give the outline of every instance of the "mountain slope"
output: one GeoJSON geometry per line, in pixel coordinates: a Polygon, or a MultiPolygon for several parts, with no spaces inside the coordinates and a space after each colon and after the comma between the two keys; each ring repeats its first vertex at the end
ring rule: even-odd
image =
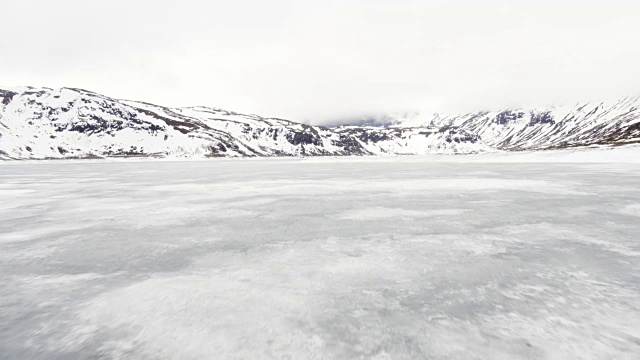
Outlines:
{"type": "Polygon", "coordinates": [[[424,117],[416,114],[395,119],[396,126],[430,126],[434,127],[453,126],[478,136],[488,145],[501,150],[528,150],[595,145],[617,145],[640,142],[640,97],[629,97],[618,101],[595,103],[584,103],[571,106],[560,106],[537,109],[510,109],[494,112],[480,112],[461,115],[444,115],[436,114],[424,117]]]}
{"type": "Polygon", "coordinates": [[[86,90],[70,88],[55,89],[26,87],[0,90],[0,158],[13,159],[146,156],[169,157],[277,156],[311,155],[316,156],[407,154],[464,154],[501,150],[533,150],[594,145],[620,145],[640,142],[640,98],[632,97],[609,103],[590,103],[571,106],[480,112],[458,115],[435,115],[424,117],[419,114],[385,115],[385,122],[393,121],[394,125],[387,127],[365,126],[344,126],[333,128],[306,125],[286,120],[249,115],[208,107],[171,108],[137,101],[115,99],[86,90]]]}
{"type": "Polygon", "coordinates": [[[392,129],[351,127],[335,129],[305,125],[281,119],[248,115],[207,107],[171,108],[141,102],[115,99],[82,89],[20,88],[22,89],[0,90],[0,156],[4,158],[22,159],[35,158],[70,158],[94,156],[165,156],[188,157],[331,155],[418,154],[433,153],[471,153],[492,150],[477,137],[454,128],[442,131],[438,129],[392,129]]]}

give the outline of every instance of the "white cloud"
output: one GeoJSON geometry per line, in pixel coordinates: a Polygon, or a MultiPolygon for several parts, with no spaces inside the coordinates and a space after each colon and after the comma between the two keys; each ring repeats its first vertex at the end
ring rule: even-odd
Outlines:
{"type": "Polygon", "coordinates": [[[116,97],[132,98],[177,106],[202,104],[316,123],[380,112],[421,110],[464,111],[510,106],[538,105],[584,99],[600,99],[640,94],[640,39],[639,5],[634,1],[563,1],[492,1],[481,4],[470,0],[283,1],[128,1],[92,2],[71,0],[63,1],[17,1],[2,5],[4,36],[0,46],[0,82],[5,85],[81,86],[116,97]]]}

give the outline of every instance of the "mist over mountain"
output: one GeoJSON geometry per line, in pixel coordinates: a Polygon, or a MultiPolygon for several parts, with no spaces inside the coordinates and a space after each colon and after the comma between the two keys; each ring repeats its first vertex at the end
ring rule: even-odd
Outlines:
{"type": "Polygon", "coordinates": [[[359,117],[351,117],[327,120],[320,123],[321,126],[331,127],[350,126],[361,126],[384,127],[388,127],[399,124],[399,119],[407,115],[386,115],[363,115],[359,117]]]}

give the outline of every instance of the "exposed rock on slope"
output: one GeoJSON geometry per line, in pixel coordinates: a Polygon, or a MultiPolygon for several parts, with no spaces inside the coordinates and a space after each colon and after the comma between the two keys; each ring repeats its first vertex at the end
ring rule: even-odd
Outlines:
{"type": "Polygon", "coordinates": [[[362,126],[345,126],[333,128],[306,125],[281,119],[242,114],[209,107],[170,108],[142,102],[115,99],[85,90],[68,88],[56,89],[28,87],[0,90],[0,158],[20,159],[128,156],[191,157],[252,156],[423,154],[464,154],[498,150],[531,150],[593,145],[619,145],[640,142],[640,98],[633,97],[610,103],[584,104],[573,106],[481,112],[459,115],[436,115],[424,117],[419,114],[385,115],[385,121],[394,120],[395,125],[388,127],[362,126]]]}
{"type": "Polygon", "coordinates": [[[0,157],[17,159],[38,158],[69,158],[95,156],[166,156],[189,157],[331,155],[415,154],[436,153],[470,153],[490,150],[478,137],[456,128],[436,129],[411,128],[403,129],[388,129],[372,127],[345,127],[334,129],[302,124],[280,119],[248,115],[207,107],[171,108],[141,102],[115,99],[82,89],[23,88],[11,90],[0,90],[0,157]]]}
{"type": "Polygon", "coordinates": [[[640,97],[629,97],[615,102],[586,103],[569,106],[557,106],[540,109],[505,110],[496,112],[480,112],[461,115],[442,115],[422,116],[418,114],[402,117],[396,117],[396,126],[430,126],[434,127],[455,126],[472,134],[478,135],[486,145],[503,150],[527,150],[594,145],[620,145],[640,142],[640,97]]]}

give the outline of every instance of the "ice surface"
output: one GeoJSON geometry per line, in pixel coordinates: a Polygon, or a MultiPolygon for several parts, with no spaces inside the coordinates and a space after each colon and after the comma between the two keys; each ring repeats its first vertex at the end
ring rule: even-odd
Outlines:
{"type": "Polygon", "coordinates": [[[266,359],[270,358],[309,359],[639,359],[640,339],[640,163],[545,162],[540,156],[503,157],[487,154],[483,157],[298,159],[246,159],[179,162],[165,161],[88,161],[1,163],[0,171],[0,359],[266,359]]]}

